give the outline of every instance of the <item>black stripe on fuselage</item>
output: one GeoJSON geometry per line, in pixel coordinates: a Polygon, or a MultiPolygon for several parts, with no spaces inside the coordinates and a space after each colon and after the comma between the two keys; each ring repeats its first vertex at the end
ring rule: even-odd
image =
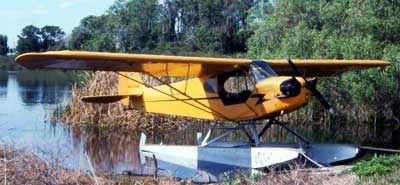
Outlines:
{"type": "Polygon", "coordinates": [[[160,102],[175,101],[182,101],[197,100],[211,100],[220,99],[220,97],[207,97],[205,98],[192,98],[180,99],[164,100],[147,101],[145,102],[160,102]]]}

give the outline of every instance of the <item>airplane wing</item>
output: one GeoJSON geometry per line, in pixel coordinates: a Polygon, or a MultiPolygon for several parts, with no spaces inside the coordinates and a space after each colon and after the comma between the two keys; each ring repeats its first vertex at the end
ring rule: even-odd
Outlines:
{"type": "MultiPolygon", "coordinates": [[[[157,76],[166,76],[197,77],[214,75],[230,68],[246,67],[250,65],[252,61],[251,59],[217,58],[201,57],[189,57],[177,56],[155,55],[133,54],[95,52],[69,51],[52,51],[54,52],[34,53],[28,53],[21,55],[16,58],[16,62],[28,68],[34,69],[38,68],[49,69],[80,70],[126,71],[127,72],[142,72],[157,76]]],[[[348,70],[384,66],[389,65],[390,62],[378,60],[296,60],[292,60],[297,67],[304,72],[305,76],[329,76],[336,75],[348,70]]],[[[293,72],[287,60],[265,60],[279,75],[292,76],[293,72]]]]}

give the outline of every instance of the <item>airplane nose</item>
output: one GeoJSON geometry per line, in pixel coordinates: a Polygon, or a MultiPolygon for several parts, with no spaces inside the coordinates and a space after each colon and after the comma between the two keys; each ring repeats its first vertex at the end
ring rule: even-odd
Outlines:
{"type": "Polygon", "coordinates": [[[294,97],[300,94],[301,90],[301,83],[294,77],[287,80],[286,80],[280,84],[280,91],[281,91],[283,96],[286,97],[294,97]]]}

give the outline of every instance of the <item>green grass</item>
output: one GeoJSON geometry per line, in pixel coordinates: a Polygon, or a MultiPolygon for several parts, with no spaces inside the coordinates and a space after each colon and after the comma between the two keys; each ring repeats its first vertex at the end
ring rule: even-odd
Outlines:
{"type": "Polygon", "coordinates": [[[375,155],[369,160],[365,160],[358,163],[355,166],[352,170],[354,172],[359,176],[362,177],[366,176],[365,177],[377,175],[384,175],[392,173],[399,169],[400,165],[400,155],[384,156],[379,156],[375,155]]]}
{"type": "Polygon", "coordinates": [[[400,155],[394,155],[386,156],[384,155],[380,156],[375,155],[371,159],[362,161],[358,163],[354,166],[351,171],[358,175],[360,178],[361,184],[400,184],[400,155]]]}

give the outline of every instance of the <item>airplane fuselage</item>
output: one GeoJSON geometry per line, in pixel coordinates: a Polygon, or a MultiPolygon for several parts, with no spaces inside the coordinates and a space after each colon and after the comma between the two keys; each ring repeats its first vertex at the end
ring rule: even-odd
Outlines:
{"type": "Polygon", "coordinates": [[[145,112],[166,114],[212,120],[223,120],[238,121],[260,119],[272,117],[298,109],[307,104],[310,99],[311,93],[308,89],[304,87],[304,80],[300,78],[295,78],[299,85],[298,92],[286,97],[282,91],[282,84],[287,81],[293,81],[293,77],[283,76],[268,77],[262,81],[257,83],[252,91],[233,93],[223,93],[217,89],[214,92],[205,86],[210,78],[195,78],[174,83],[167,85],[162,85],[150,88],[144,88],[141,101],[131,101],[132,108],[142,108],[145,112]]]}

